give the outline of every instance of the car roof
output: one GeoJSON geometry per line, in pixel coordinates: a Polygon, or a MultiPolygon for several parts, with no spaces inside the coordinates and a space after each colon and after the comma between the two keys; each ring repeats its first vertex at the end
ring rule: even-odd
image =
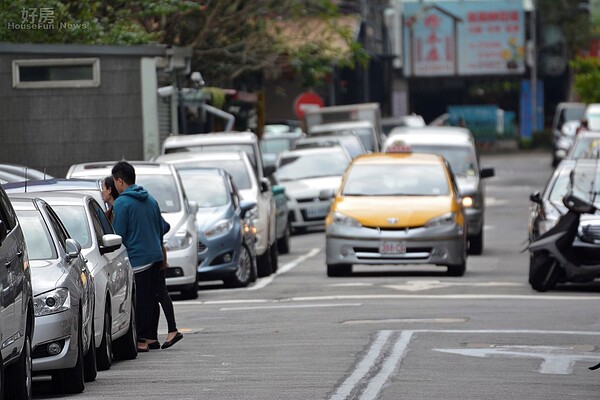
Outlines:
{"type": "Polygon", "coordinates": [[[373,128],[373,125],[368,121],[347,121],[343,122],[339,122],[322,124],[316,125],[310,128],[310,133],[327,132],[325,131],[348,129],[373,128]]]}
{"type": "Polygon", "coordinates": [[[229,174],[225,170],[221,168],[211,167],[194,167],[186,166],[184,167],[177,168],[180,174],[191,173],[201,175],[218,175],[225,176],[229,174]]]}
{"type": "Polygon", "coordinates": [[[419,153],[372,153],[359,156],[351,163],[354,165],[362,165],[385,164],[440,164],[440,163],[444,164],[443,159],[441,156],[433,154],[419,153]]]}
{"type": "Polygon", "coordinates": [[[399,126],[391,130],[389,136],[398,134],[402,134],[437,135],[458,136],[473,137],[472,133],[467,129],[462,127],[448,126],[429,126],[417,127],[399,126]]]}
{"type": "Polygon", "coordinates": [[[256,135],[252,132],[240,132],[232,131],[230,132],[218,132],[198,134],[178,135],[171,135],[166,138],[163,144],[163,148],[174,148],[183,147],[200,144],[222,143],[230,140],[239,143],[243,142],[248,143],[255,143],[258,139],[256,135]]]}
{"type": "Polygon", "coordinates": [[[23,165],[19,164],[7,163],[0,163],[0,170],[4,171],[30,179],[48,179],[53,177],[43,171],[42,171],[23,165]]]}
{"type": "MultiPolygon", "coordinates": [[[[71,165],[67,173],[67,177],[96,177],[103,178],[112,174],[112,169],[117,161],[102,161],[100,162],[94,162],[75,164],[71,165]]],[[[157,162],[143,161],[128,161],[133,167],[134,165],[136,175],[171,175],[172,173],[171,167],[167,164],[157,162]]]]}
{"type": "Polygon", "coordinates": [[[179,162],[187,162],[199,160],[243,160],[244,158],[249,159],[246,153],[242,151],[233,151],[229,152],[186,152],[162,154],[154,158],[156,161],[166,163],[171,163],[175,164],[179,162]]]}
{"type": "Polygon", "coordinates": [[[47,202],[47,203],[56,205],[60,203],[62,205],[80,205],[84,201],[89,198],[94,200],[94,197],[88,194],[79,192],[63,192],[57,191],[55,192],[35,192],[19,193],[15,193],[15,196],[21,198],[29,198],[33,199],[37,198],[41,198],[47,202]]]}
{"type": "Polygon", "coordinates": [[[324,154],[330,154],[336,152],[347,153],[344,148],[338,145],[332,145],[334,146],[323,147],[319,147],[299,149],[294,149],[286,151],[280,153],[280,157],[283,158],[288,156],[299,155],[324,154]]]}
{"type": "Polygon", "coordinates": [[[18,182],[7,183],[2,186],[7,193],[28,192],[53,191],[66,191],[89,190],[100,190],[99,181],[96,179],[80,179],[58,178],[51,178],[53,179],[39,180],[34,180],[18,182]]]}
{"type": "Polygon", "coordinates": [[[385,142],[384,147],[396,140],[401,140],[410,145],[419,145],[432,144],[448,146],[474,146],[474,142],[471,137],[469,131],[463,131],[436,132],[433,131],[429,132],[391,133],[385,142]]]}
{"type": "Polygon", "coordinates": [[[39,197],[31,198],[33,197],[23,197],[22,194],[17,193],[9,194],[9,198],[12,205],[15,210],[28,211],[32,211],[37,210],[34,200],[39,197]]]}

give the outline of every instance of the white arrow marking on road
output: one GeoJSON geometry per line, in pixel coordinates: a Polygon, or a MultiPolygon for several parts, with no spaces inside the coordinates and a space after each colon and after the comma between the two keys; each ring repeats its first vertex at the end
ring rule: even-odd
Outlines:
{"type": "Polygon", "coordinates": [[[499,345],[487,348],[469,349],[432,349],[436,351],[480,358],[491,357],[524,358],[535,358],[542,359],[539,372],[543,374],[554,374],[563,375],[572,374],[574,364],[578,361],[584,361],[592,363],[600,362],[600,353],[594,352],[578,351],[572,347],[564,346],[555,347],[553,346],[541,346],[499,345]]]}
{"type": "Polygon", "coordinates": [[[526,285],[521,283],[511,282],[471,282],[473,283],[465,282],[442,282],[438,280],[417,280],[413,281],[408,281],[404,284],[398,285],[385,285],[384,287],[396,290],[400,290],[413,292],[457,286],[487,287],[521,287],[526,285]]]}

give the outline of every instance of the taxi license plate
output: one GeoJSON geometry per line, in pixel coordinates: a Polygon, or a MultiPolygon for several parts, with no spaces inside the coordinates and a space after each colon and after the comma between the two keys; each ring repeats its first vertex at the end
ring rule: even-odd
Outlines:
{"type": "Polygon", "coordinates": [[[379,250],[380,254],[406,254],[406,243],[402,241],[381,241],[379,246],[379,250]]]}
{"type": "Polygon", "coordinates": [[[306,213],[307,217],[312,218],[318,218],[327,216],[329,209],[328,207],[323,207],[319,208],[308,208],[306,209],[306,213]]]}

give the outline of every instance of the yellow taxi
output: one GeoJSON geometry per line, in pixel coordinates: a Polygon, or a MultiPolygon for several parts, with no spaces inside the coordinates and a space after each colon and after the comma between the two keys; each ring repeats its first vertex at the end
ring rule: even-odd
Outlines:
{"type": "Polygon", "coordinates": [[[440,155],[412,153],[409,148],[401,147],[396,152],[370,154],[356,157],[347,169],[325,222],[326,234],[326,260],[328,276],[339,276],[351,274],[353,264],[379,265],[386,264],[430,264],[447,266],[448,275],[461,276],[466,272],[467,246],[465,217],[455,179],[447,162],[440,155]]]}

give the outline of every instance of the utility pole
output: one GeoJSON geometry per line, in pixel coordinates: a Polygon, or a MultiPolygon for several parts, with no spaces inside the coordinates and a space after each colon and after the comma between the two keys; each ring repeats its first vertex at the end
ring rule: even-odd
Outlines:
{"type": "Polygon", "coordinates": [[[531,72],[530,76],[531,80],[530,84],[531,102],[531,110],[532,138],[533,136],[533,132],[537,130],[538,123],[537,118],[537,106],[538,108],[537,99],[537,27],[536,29],[537,21],[537,0],[532,0],[532,8],[530,20],[530,26],[532,49],[531,66],[530,64],[531,72]]]}
{"type": "MultiPolygon", "coordinates": [[[[367,0],[360,0],[360,10],[362,22],[363,30],[363,45],[367,51],[369,51],[368,36],[367,31],[368,19],[368,15],[367,0]]],[[[362,71],[363,89],[363,102],[369,102],[370,97],[369,94],[370,89],[369,86],[369,70],[368,66],[361,67],[362,71]]]]}

